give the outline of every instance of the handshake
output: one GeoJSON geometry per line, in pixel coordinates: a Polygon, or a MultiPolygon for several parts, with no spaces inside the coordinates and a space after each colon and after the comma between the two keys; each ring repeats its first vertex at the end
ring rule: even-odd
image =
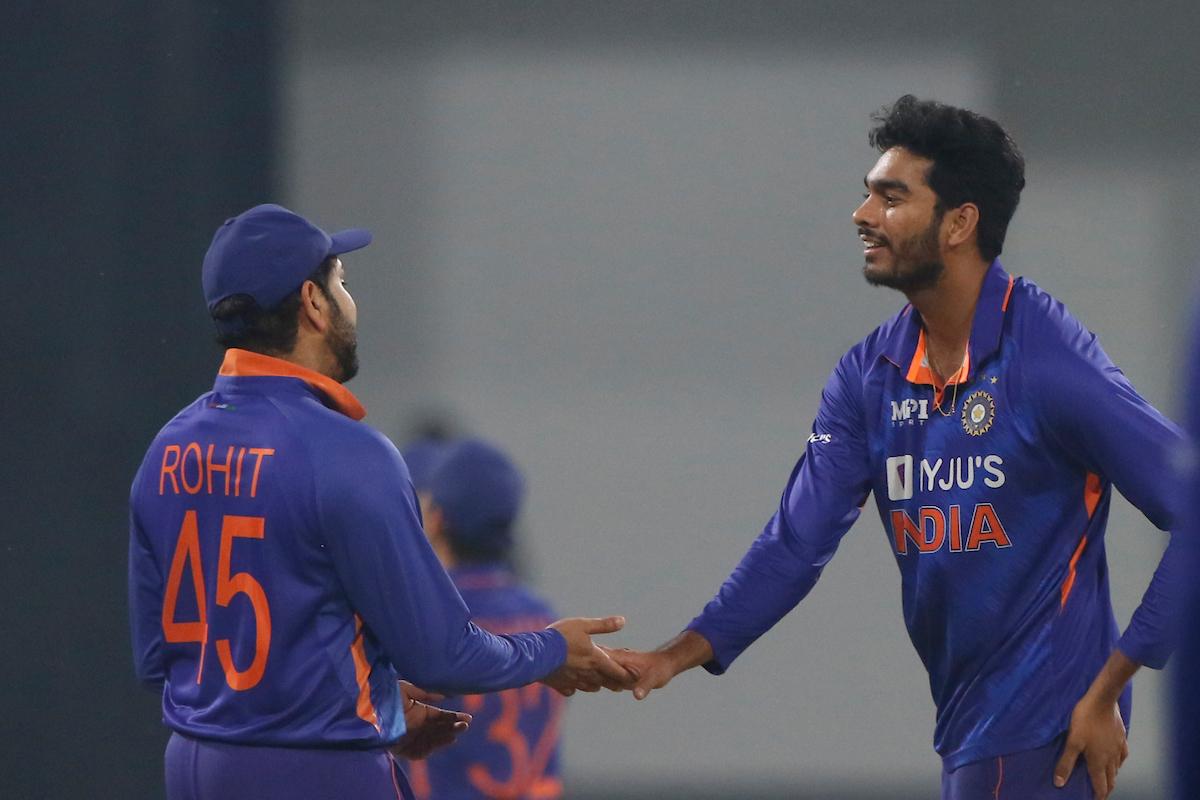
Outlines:
{"type": "Polygon", "coordinates": [[[613,649],[593,643],[591,636],[613,633],[624,627],[625,619],[619,616],[602,618],[572,618],[560,620],[548,626],[560,633],[567,641],[567,656],[563,665],[541,681],[566,697],[578,691],[596,692],[603,688],[615,691],[631,690],[636,700],[642,700],[653,690],[664,687],[679,673],[708,661],[714,656],[711,646],[702,636],[687,630],[656,651],[637,651],[626,648],[613,649]]]}
{"type": "MultiPolygon", "coordinates": [[[[557,621],[549,626],[563,636],[567,644],[567,654],[564,664],[540,681],[564,696],[572,696],[576,691],[597,692],[604,687],[615,692],[631,690],[637,700],[642,700],[653,690],[664,687],[680,672],[705,663],[714,656],[709,642],[697,633],[686,631],[656,651],[636,651],[625,648],[613,649],[594,644],[592,636],[617,632],[624,627],[625,619],[619,616],[603,618],[570,618],[557,621]]],[[[431,704],[444,696],[425,691],[402,680],[401,687],[407,732],[391,749],[394,754],[409,759],[422,759],[432,751],[451,744],[469,727],[471,716],[465,713],[445,710],[431,704]]]]}

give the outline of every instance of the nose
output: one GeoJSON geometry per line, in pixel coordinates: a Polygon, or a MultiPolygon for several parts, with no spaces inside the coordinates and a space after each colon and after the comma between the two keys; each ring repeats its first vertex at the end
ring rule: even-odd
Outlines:
{"type": "Polygon", "coordinates": [[[852,222],[857,227],[864,227],[873,228],[877,226],[872,224],[875,220],[873,210],[873,205],[870,197],[866,197],[863,201],[852,213],[852,222]]]}

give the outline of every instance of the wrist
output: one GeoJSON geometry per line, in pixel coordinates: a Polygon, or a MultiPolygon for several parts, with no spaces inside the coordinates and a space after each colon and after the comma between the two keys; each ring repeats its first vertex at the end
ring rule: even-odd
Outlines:
{"type": "Polygon", "coordinates": [[[661,647],[658,652],[662,653],[666,658],[673,676],[707,662],[714,656],[711,646],[705,638],[693,631],[687,629],[669,642],[661,647]]]}
{"type": "Polygon", "coordinates": [[[1108,708],[1117,702],[1140,665],[1130,659],[1119,650],[1114,650],[1100,672],[1095,678],[1085,694],[1083,700],[1102,708],[1108,708]]]}

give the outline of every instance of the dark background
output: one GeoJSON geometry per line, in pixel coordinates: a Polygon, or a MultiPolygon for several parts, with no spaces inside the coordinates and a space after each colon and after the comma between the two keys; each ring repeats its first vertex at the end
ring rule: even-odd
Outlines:
{"type": "MultiPolygon", "coordinates": [[[[198,2],[15,3],[2,36],[3,235],[4,423],[0,477],[5,503],[1,560],[5,600],[0,607],[3,677],[0,795],[6,798],[153,797],[161,795],[161,749],[166,738],[155,697],[133,681],[125,614],[125,511],[129,480],[156,428],[210,383],[217,357],[199,295],[199,260],[218,221],[277,193],[281,185],[280,60],[292,7],[279,2],[198,2]]],[[[1024,147],[1086,159],[1191,158],[1198,128],[1196,10],[1141,5],[1021,1],[983,11],[941,3],[848,8],[842,3],[643,3],[405,4],[391,14],[392,26],[373,27],[371,3],[354,4],[338,20],[367,39],[406,42],[487,37],[517,42],[555,37],[564,45],[600,39],[681,43],[746,40],[802,47],[815,33],[869,47],[918,46],[950,32],[994,58],[1000,108],[1022,128],[1024,147]]],[[[899,797],[896,787],[797,791],[788,786],[714,788],[710,796],[899,797]]],[[[1186,285],[1195,203],[1189,195],[1163,226],[1178,230],[1176,275],[1186,285]]],[[[686,781],[666,770],[655,787],[579,787],[575,796],[667,796],[686,781]]],[[[320,48],[320,39],[292,45],[320,48]]]]}

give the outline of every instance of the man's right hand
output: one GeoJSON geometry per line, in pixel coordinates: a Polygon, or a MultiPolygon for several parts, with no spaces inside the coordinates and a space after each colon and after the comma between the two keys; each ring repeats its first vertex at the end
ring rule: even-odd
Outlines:
{"type": "Polygon", "coordinates": [[[617,649],[601,648],[615,661],[634,675],[633,693],[636,700],[645,699],[651,691],[664,687],[679,673],[708,662],[714,657],[712,647],[704,637],[692,631],[686,631],[655,651],[636,651],[625,648],[617,649]]]}
{"type": "Polygon", "coordinates": [[[578,690],[593,692],[606,688],[615,691],[631,688],[635,677],[610,657],[605,651],[592,642],[591,635],[618,632],[625,624],[625,617],[616,616],[603,618],[572,618],[560,620],[548,626],[563,635],[567,643],[567,656],[563,665],[541,681],[565,696],[570,696],[578,690]]]}

